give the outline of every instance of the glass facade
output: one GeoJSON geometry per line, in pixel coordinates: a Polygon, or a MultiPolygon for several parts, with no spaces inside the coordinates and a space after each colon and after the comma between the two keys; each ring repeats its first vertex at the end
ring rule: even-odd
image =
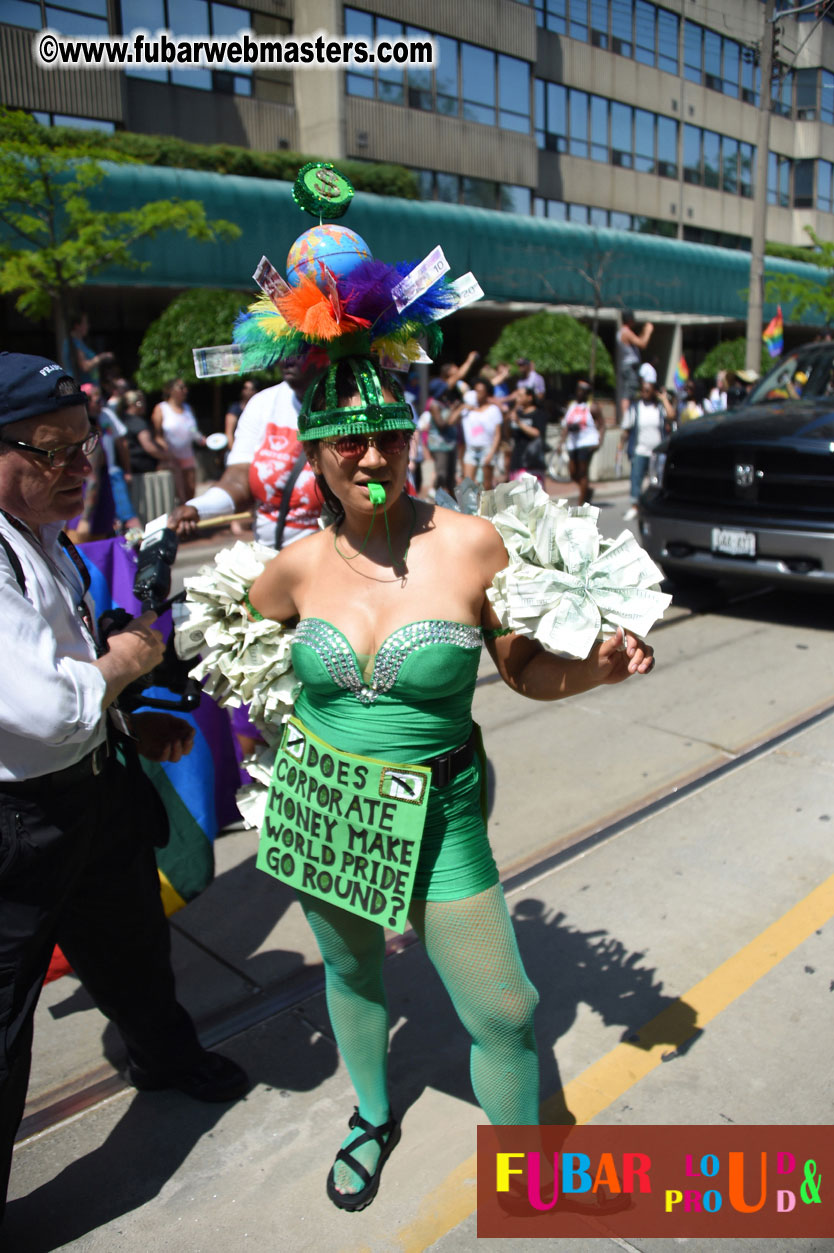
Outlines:
{"type": "Polygon", "coordinates": [[[678,120],[558,84],[538,79],[535,83],[535,131],[537,146],[543,150],[570,155],[671,178],[677,178],[678,120]]]}
{"type": "Polygon", "coordinates": [[[346,6],[344,12],[345,35],[370,41],[381,38],[434,38],[437,59],[434,67],[423,68],[381,67],[353,67],[344,73],[347,94],[444,114],[529,135],[531,130],[530,93],[531,65],[526,61],[467,42],[439,35],[346,6]]]}
{"type": "Polygon", "coordinates": [[[756,147],[706,129],[685,124],[683,130],[683,151],[684,181],[689,184],[707,187],[752,199],[755,176],[756,147]]]}
{"type": "Polygon", "coordinates": [[[605,229],[606,228],[675,237],[678,231],[675,222],[591,206],[535,197],[533,205],[533,212],[535,216],[605,229]]]}
{"type": "Polygon", "coordinates": [[[531,198],[530,187],[499,183],[495,181],[424,169],[412,169],[417,179],[420,199],[465,204],[477,207],[529,215],[531,198]]]}
{"type": "MultiPolygon", "coordinates": [[[[152,33],[161,28],[170,29],[174,37],[234,37],[243,29],[253,29],[260,34],[285,34],[290,32],[290,24],[280,19],[268,19],[269,30],[263,28],[263,18],[244,9],[215,0],[121,0],[121,29],[123,33],[139,28],[149,29],[152,33]]],[[[166,69],[143,65],[128,67],[125,72],[127,76],[225,94],[253,95],[253,70],[241,64],[233,70],[185,69],[166,69]]]]}
{"type": "Polygon", "coordinates": [[[674,74],[679,73],[679,58],[678,49],[680,20],[678,15],[645,0],[532,0],[538,25],[557,34],[565,35],[674,74]]]}
{"type": "Polygon", "coordinates": [[[65,3],[43,3],[38,0],[3,0],[0,4],[0,22],[36,30],[48,27],[62,34],[84,36],[107,35],[109,31],[107,19],[107,0],[69,0],[65,3]]]}

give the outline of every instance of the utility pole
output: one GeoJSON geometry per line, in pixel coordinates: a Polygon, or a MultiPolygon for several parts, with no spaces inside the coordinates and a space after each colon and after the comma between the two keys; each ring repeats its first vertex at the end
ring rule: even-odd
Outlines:
{"type": "Polygon", "coordinates": [[[764,293],[764,254],[766,238],[767,198],[767,175],[768,171],[774,34],[774,14],[775,0],[766,0],[760,61],[761,69],[760,101],[757,134],[756,169],[754,195],[749,294],[746,337],[745,369],[758,371],[760,367],[764,293]]]}

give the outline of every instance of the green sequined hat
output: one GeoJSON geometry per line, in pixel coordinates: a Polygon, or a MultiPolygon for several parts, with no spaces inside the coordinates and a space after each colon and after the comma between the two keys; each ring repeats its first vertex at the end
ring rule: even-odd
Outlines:
{"type": "Polygon", "coordinates": [[[242,374],[316,351],[323,371],[306,396],[298,421],[301,439],[329,438],[351,432],[413,429],[414,418],[397,385],[387,380],[387,372],[434,360],[443,341],[438,321],[484,294],[471,273],[451,283],[446,276],[450,266],[438,246],[419,262],[388,263],[374,258],[365,240],[337,220],[349,205],[353,195],[351,183],[328,162],[310,162],[301,169],[293,190],[295,202],[319,221],[294,241],[288,254],[285,280],[264,256],[254,276],[264,295],[236,320],[234,335],[242,374]],[[357,407],[339,406],[339,389],[346,396],[344,372],[337,387],[336,370],[342,361],[348,362],[361,403],[357,407]],[[394,402],[384,400],[383,387],[397,396],[394,402]],[[324,409],[311,407],[322,402],[322,380],[324,388],[324,409]]]}
{"type": "Polygon", "coordinates": [[[368,356],[348,356],[332,363],[323,373],[319,374],[306,393],[298,419],[298,432],[300,441],[338,437],[348,434],[370,434],[381,431],[414,429],[413,412],[394,380],[389,381],[388,388],[396,397],[394,402],[385,400],[377,363],[368,356]],[[336,375],[343,362],[352,373],[361,403],[356,406],[339,406],[336,375]],[[324,388],[324,409],[311,409],[315,396],[320,392],[322,381],[324,388]]]}

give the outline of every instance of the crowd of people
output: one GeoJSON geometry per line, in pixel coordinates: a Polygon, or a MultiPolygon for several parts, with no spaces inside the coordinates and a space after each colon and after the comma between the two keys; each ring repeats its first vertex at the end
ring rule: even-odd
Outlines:
{"type": "MultiPolygon", "coordinates": [[[[125,532],[146,522],[143,485],[144,476],[166,470],[173,476],[174,501],[183,502],[194,493],[196,479],[195,446],[204,446],[207,441],[187,400],[188,386],[180,376],[164,383],[159,402],[149,411],[146,394],[121,373],[112,352],[95,352],[85,343],[90,331],[86,313],[74,317],[61,354],[63,367],[68,375],[76,379],[87,398],[88,411],[101,436],[99,445],[91,457],[91,470],[85,483],[81,513],[71,522],[70,531],[76,541],[105,538],[125,532]]],[[[255,387],[243,394],[238,414],[255,387]]]]}
{"type": "MultiPolygon", "coordinates": [[[[190,534],[199,519],[252,511],[251,523],[241,519],[231,524],[236,537],[252,534],[275,547],[307,534],[317,523],[320,507],[308,471],[293,469],[298,453],[295,422],[308,376],[295,360],[286,363],[282,382],[260,392],[257,382],[246,377],[224,417],[224,449],[209,491],[197,493],[195,447],[207,443],[188,400],[188,386],[182,378],[170,379],[150,412],[144,394],[119,374],[111,352],[94,352],[87,344],[89,321],[84,314],[75,320],[63,347],[64,368],[80,381],[103,437],[85,491],[84,506],[71,532],[78,541],[122,533],[145,522],[143,476],[167,470],[172,474],[176,525],[181,534],[190,534]],[[280,516],[279,543],[274,541],[280,516]]],[[[589,383],[581,379],[565,405],[546,393],[545,379],[527,356],[491,367],[472,349],[460,365],[445,362],[423,387],[416,369],[409,371],[403,391],[416,419],[409,457],[410,481],[417,495],[432,499],[439,488],[451,494],[465,476],[487,489],[527,473],[544,482],[551,452],[576,486],[578,505],[589,503],[594,495],[588,470],[605,434],[604,412],[589,383]],[[548,427],[559,427],[555,440],[548,445],[548,427]]],[[[719,371],[712,388],[702,379],[687,379],[678,391],[661,386],[649,349],[654,329],[651,321],[639,326],[632,311],[626,310],[616,337],[617,425],[621,433],[620,450],[628,456],[631,502],[626,518],[636,517],[636,505],[654,448],[677,426],[738,404],[758,377],[753,371],[719,371]]]]}

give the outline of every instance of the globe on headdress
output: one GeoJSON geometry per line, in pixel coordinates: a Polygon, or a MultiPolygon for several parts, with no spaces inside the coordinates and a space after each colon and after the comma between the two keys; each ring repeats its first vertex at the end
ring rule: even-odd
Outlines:
{"type": "Polygon", "coordinates": [[[345,278],[364,261],[371,259],[371,252],[367,244],[357,233],[338,223],[326,223],[310,228],[297,238],[290,249],[287,258],[287,279],[291,286],[297,286],[302,274],[323,287],[322,273],[320,263],[339,279],[345,278]]]}

